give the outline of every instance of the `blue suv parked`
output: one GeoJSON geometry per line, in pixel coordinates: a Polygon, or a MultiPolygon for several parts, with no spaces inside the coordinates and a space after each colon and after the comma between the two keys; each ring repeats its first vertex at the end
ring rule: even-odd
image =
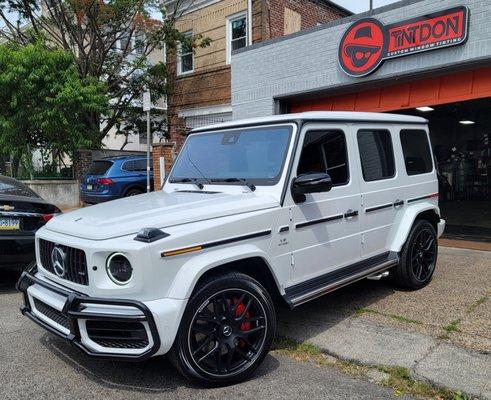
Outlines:
{"type": "MultiPolygon", "coordinates": [[[[146,192],[146,166],[147,162],[146,157],[138,156],[116,156],[93,161],[87,173],[81,178],[80,193],[80,197],[83,202],[91,204],[98,203],[124,197],[138,195],[146,192]]],[[[152,168],[150,173],[151,181],[151,187],[153,190],[153,170],[152,168]]]]}

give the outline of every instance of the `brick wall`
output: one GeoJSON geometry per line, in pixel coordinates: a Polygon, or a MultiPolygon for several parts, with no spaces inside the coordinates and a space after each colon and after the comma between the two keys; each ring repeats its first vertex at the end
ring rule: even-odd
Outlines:
{"type": "Polygon", "coordinates": [[[284,23],[285,7],[301,15],[301,30],[306,29],[320,24],[329,22],[347,16],[341,10],[322,1],[310,0],[268,0],[268,5],[269,13],[267,21],[268,27],[266,28],[270,34],[269,39],[281,37],[284,35],[284,23]]]}
{"type": "Polygon", "coordinates": [[[168,174],[170,171],[176,155],[175,152],[175,144],[170,142],[165,142],[167,143],[154,144],[152,153],[153,159],[154,181],[154,190],[160,190],[161,173],[168,174]],[[160,159],[162,156],[164,159],[164,171],[160,171],[160,159]]]}
{"type": "MultiPolygon", "coordinates": [[[[168,66],[171,78],[171,88],[168,98],[168,127],[170,140],[176,144],[175,151],[179,151],[188,132],[184,119],[179,117],[179,110],[222,105],[229,105],[231,101],[231,76],[230,65],[225,64],[225,56],[226,18],[230,15],[247,10],[247,0],[224,0],[186,15],[175,24],[182,32],[193,29],[193,35],[202,34],[213,39],[211,46],[204,49],[196,48],[195,61],[195,72],[189,75],[177,76],[176,65],[176,54],[172,51],[168,51],[168,66]]],[[[252,20],[253,30],[252,35],[253,43],[283,36],[285,6],[301,15],[301,30],[315,25],[337,19],[344,15],[341,10],[322,0],[253,0],[252,20]]]]}
{"type": "Polygon", "coordinates": [[[302,93],[322,91],[327,96],[334,93],[359,91],[370,85],[382,88],[406,77],[421,74],[442,74],[452,67],[473,68],[472,63],[491,63],[491,24],[487,23],[491,18],[491,8],[488,1],[476,0],[407,0],[377,9],[375,13],[364,13],[333,22],[266,43],[258,43],[235,54],[232,67],[232,103],[234,119],[271,115],[275,113],[275,99],[279,97],[292,96],[302,93]],[[343,34],[353,21],[363,17],[372,15],[386,24],[392,23],[461,5],[467,5],[470,10],[469,40],[463,45],[417,54],[387,61],[374,73],[366,77],[353,78],[341,71],[338,61],[338,46],[343,34]]]}

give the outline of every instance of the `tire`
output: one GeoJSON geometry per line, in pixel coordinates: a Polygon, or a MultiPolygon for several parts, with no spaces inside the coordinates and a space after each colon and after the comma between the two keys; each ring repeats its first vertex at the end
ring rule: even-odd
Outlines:
{"type": "Polygon", "coordinates": [[[137,188],[132,188],[128,190],[125,193],[124,197],[128,197],[137,195],[142,194],[143,194],[143,191],[141,189],[137,188]]]}
{"type": "Polygon", "coordinates": [[[391,270],[390,275],[391,280],[398,286],[411,290],[418,290],[426,286],[431,282],[437,261],[438,246],[436,233],[432,224],[425,220],[417,220],[414,224],[410,232],[407,240],[402,250],[399,264],[391,270]]]}
{"type": "Polygon", "coordinates": [[[276,317],[273,303],[269,294],[261,284],[247,275],[239,273],[230,273],[212,278],[200,285],[190,299],[182,318],[175,342],[169,353],[169,359],[183,376],[193,382],[203,386],[224,386],[240,382],[248,378],[262,362],[269,350],[275,333],[276,317]]]}

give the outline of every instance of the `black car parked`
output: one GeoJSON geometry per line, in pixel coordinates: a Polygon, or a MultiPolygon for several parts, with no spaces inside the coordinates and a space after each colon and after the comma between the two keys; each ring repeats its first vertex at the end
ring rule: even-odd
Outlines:
{"type": "Polygon", "coordinates": [[[56,214],[62,212],[55,206],[48,203],[40,197],[27,186],[14,179],[0,175],[0,268],[5,267],[24,267],[31,262],[35,260],[34,239],[35,232],[56,214]]]}

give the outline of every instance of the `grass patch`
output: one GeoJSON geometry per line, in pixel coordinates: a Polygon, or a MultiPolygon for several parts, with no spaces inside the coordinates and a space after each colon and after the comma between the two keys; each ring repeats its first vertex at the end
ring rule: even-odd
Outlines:
{"type": "Polygon", "coordinates": [[[437,388],[425,382],[414,380],[407,369],[402,367],[391,367],[381,366],[371,367],[358,364],[354,362],[346,361],[334,358],[330,356],[326,357],[318,347],[312,344],[298,341],[283,337],[276,337],[272,349],[275,353],[283,355],[301,362],[309,362],[319,367],[327,366],[336,368],[339,371],[351,376],[358,377],[366,376],[369,371],[375,369],[388,374],[388,379],[378,384],[393,389],[396,396],[406,395],[429,399],[442,400],[470,400],[471,398],[459,392],[437,388]]]}
{"type": "Polygon", "coordinates": [[[383,316],[396,320],[400,322],[414,324],[422,325],[423,323],[420,321],[407,318],[406,317],[394,314],[386,313],[371,309],[367,308],[358,308],[354,311],[357,315],[361,315],[369,313],[383,316]]]}
{"type": "Polygon", "coordinates": [[[480,298],[468,307],[466,312],[467,314],[468,315],[474,312],[478,306],[485,303],[488,299],[488,297],[487,296],[483,296],[480,298]]]}
{"type": "MultiPolygon", "coordinates": [[[[449,334],[455,332],[461,332],[459,326],[463,318],[459,318],[452,321],[447,325],[442,328],[445,332],[438,338],[445,339],[449,339],[449,334]]],[[[488,300],[488,296],[482,296],[468,307],[466,310],[466,316],[468,316],[474,312],[478,306],[482,305],[488,300]]]]}
{"type": "Polygon", "coordinates": [[[461,321],[461,319],[457,319],[455,320],[454,320],[447,325],[443,327],[443,330],[448,333],[457,332],[461,332],[460,328],[459,330],[459,325],[461,321]]]}
{"type": "Polygon", "coordinates": [[[425,382],[414,380],[407,369],[402,367],[379,367],[379,370],[388,374],[389,378],[383,385],[394,389],[396,395],[408,395],[417,397],[421,397],[445,400],[466,400],[471,398],[461,393],[449,390],[436,388],[425,382]]]}

